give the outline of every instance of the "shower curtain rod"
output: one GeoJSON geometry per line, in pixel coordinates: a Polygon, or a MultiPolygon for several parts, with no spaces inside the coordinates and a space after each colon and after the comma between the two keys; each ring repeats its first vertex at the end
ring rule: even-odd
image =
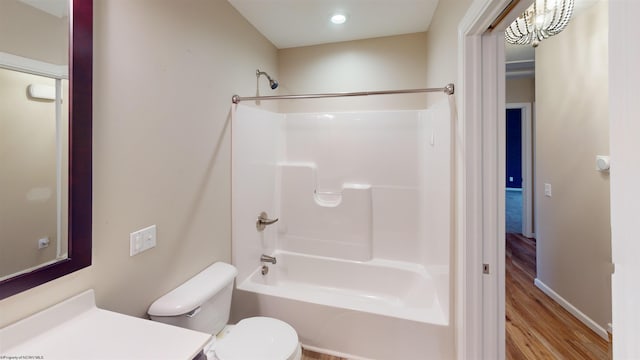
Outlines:
{"type": "Polygon", "coordinates": [[[290,99],[303,99],[326,98],[340,97],[361,96],[378,95],[399,94],[420,93],[439,92],[443,92],[448,95],[454,95],[454,84],[451,83],[442,88],[406,89],[402,90],[369,91],[363,92],[347,92],[335,93],[313,94],[285,95],[262,96],[246,97],[241,97],[235,94],[232,98],[232,103],[237,104],[242,101],[251,100],[267,100],[290,99]]]}

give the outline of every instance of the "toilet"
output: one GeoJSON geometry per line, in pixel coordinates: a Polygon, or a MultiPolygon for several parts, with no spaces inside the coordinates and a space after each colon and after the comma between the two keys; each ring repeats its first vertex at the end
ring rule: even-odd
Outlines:
{"type": "Polygon", "coordinates": [[[232,265],[218,261],[181,285],[153,302],[148,311],[151,320],[198,331],[213,334],[213,339],[204,349],[207,360],[300,360],[302,352],[297,333],[289,324],[277,319],[266,317],[254,317],[241,320],[235,325],[226,325],[229,319],[234,280],[238,270],[232,265]]]}

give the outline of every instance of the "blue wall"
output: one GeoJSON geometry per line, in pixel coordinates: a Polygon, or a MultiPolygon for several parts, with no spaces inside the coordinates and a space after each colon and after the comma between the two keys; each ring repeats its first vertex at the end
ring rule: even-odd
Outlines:
{"type": "Polygon", "coordinates": [[[522,138],[521,115],[521,109],[507,109],[506,114],[506,188],[522,188],[522,138]]]}

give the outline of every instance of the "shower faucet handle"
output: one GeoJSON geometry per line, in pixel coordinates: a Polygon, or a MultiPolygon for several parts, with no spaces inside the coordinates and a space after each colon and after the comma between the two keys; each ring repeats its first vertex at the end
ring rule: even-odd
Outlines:
{"type": "Polygon", "coordinates": [[[265,212],[261,212],[256,222],[256,227],[258,231],[262,231],[267,227],[265,226],[273,224],[279,220],[278,218],[274,219],[269,219],[267,213],[265,212]]]}

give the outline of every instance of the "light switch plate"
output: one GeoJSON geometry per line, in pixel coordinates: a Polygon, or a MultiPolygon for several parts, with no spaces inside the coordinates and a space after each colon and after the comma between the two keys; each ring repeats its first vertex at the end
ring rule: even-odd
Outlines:
{"type": "Polygon", "coordinates": [[[552,197],[552,188],[551,184],[547,183],[544,183],[544,192],[545,196],[550,197],[552,197]]]}
{"type": "Polygon", "coordinates": [[[153,225],[146,228],[130,233],[130,256],[133,256],[156,246],[156,225],[153,225]]]}

